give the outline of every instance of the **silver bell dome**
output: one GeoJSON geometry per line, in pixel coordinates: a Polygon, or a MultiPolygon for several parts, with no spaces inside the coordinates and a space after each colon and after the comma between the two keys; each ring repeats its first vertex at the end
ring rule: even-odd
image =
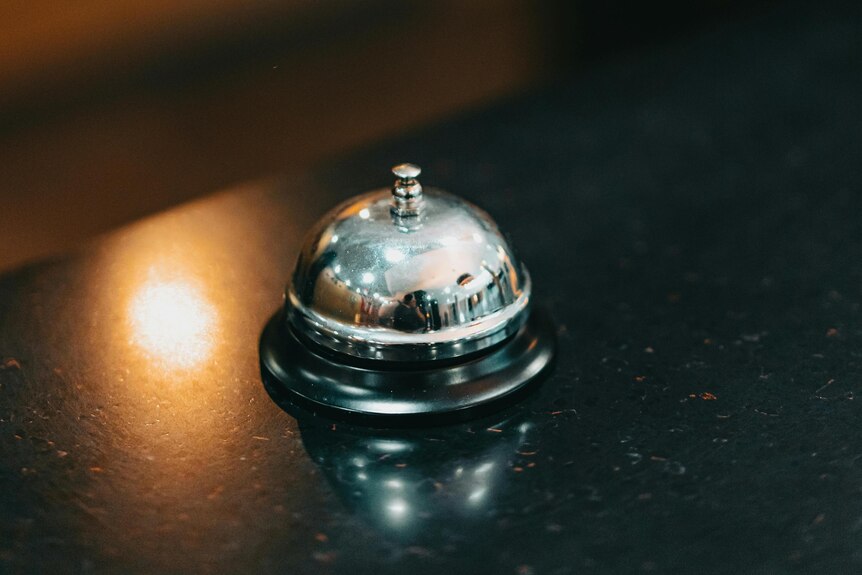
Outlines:
{"type": "Polygon", "coordinates": [[[348,200],[327,213],[307,235],[286,294],[287,319],[294,332],[330,350],[359,358],[390,361],[420,361],[455,358],[485,350],[515,334],[526,319],[531,289],[529,275],[489,215],[477,207],[453,195],[434,189],[424,189],[416,179],[421,170],[410,163],[392,168],[397,178],[392,189],[381,189],[348,200]]]}

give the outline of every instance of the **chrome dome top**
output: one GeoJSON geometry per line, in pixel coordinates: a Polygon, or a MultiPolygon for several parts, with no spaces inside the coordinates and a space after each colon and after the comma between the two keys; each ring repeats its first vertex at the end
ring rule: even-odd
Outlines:
{"type": "Polygon", "coordinates": [[[287,317],[294,331],[326,348],[356,357],[392,361],[421,361],[459,357],[489,348],[517,331],[527,314],[531,286],[529,276],[488,214],[458,197],[433,189],[424,190],[417,180],[419,168],[408,163],[392,168],[398,178],[392,189],[377,190],[348,200],[327,213],[307,235],[287,291],[287,317]]]}

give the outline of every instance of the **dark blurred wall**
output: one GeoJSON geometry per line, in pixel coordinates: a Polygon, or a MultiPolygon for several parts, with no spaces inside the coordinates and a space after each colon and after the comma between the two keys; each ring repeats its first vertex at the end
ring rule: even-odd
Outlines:
{"type": "Polygon", "coordinates": [[[551,33],[544,29],[543,14],[526,1],[356,2],[251,1],[133,2],[129,0],[57,2],[38,0],[0,8],[0,268],[41,256],[141,216],[236,182],[296,170],[327,156],[534,85],[549,72],[551,33]]]}
{"type": "Polygon", "coordinates": [[[63,249],[118,225],[234,183],[299,170],[331,155],[563,77],[572,64],[691,30],[751,3],[714,0],[695,8],[680,2],[581,2],[515,0],[364,1],[258,0],[147,0],[32,0],[0,4],[0,269],[63,249]]]}

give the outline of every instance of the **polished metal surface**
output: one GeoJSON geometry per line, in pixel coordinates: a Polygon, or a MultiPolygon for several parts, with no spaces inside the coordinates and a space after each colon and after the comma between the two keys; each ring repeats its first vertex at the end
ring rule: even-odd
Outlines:
{"type": "Polygon", "coordinates": [[[423,189],[421,185],[416,179],[421,173],[421,169],[414,164],[406,163],[393,167],[392,171],[398,178],[394,184],[392,190],[391,212],[397,225],[402,226],[413,224],[413,228],[421,223],[418,219],[413,221],[407,219],[403,220],[398,218],[419,218],[424,213],[424,204],[423,189]]]}
{"type": "Polygon", "coordinates": [[[407,163],[397,165],[392,168],[392,172],[399,178],[403,180],[412,180],[418,177],[421,173],[421,168],[415,164],[407,163]]]}
{"type": "Polygon", "coordinates": [[[529,276],[488,214],[475,206],[443,191],[423,188],[416,179],[420,168],[407,163],[392,169],[398,178],[391,190],[378,190],[347,201],[331,211],[308,233],[287,292],[288,321],[299,334],[331,350],[361,358],[394,361],[422,361],[460,357],[486,349],[517,332],[527,314],[531,288],[529,276]]]}

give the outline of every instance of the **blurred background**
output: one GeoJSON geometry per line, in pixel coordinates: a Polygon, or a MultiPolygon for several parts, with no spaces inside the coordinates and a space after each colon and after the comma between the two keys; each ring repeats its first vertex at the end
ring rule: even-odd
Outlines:
{"type": "Polygon", "coordinates": [[[773,2],[724,0],[635,2],[620,0],[504,0],[438,1],[340,0],[317,2],[302,0],[9,0],[0,4],[0,271],[66,249],[111,228],[234,183],[293,172],[324,161],[327,157],[552,83],[576,70],[623,52],[632,53],[758,10],[774,9],[773,2]]]}

